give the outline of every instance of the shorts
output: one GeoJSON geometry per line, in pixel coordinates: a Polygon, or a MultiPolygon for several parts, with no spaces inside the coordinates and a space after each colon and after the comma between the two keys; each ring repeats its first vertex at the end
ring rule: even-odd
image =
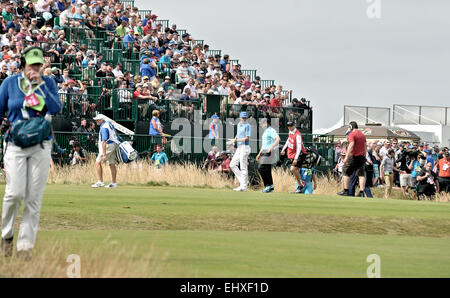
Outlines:
{"type": "Polygon", "coordinates": [[[343,167],[343,171],[344,175],[348,177],[351,176],[354,172],[358,177],[362,177],[365,176],[365,169],[366,157],[364,156],[357,156],[355,157],[350,155],[347,160],[343,167]]]}
{"type": "MultiPolygon", "coordinates": [[[[118,163],[117,161],[116,152],[118,149],[118,145],[114,143],[112,144],[107,144],[106,147],[106,162],[110,165],[114,165],[118,163]]],[[[97,163],[102,163],[103,161],[103,155],[99,154],[96,160],[97,163]]]]}
{"type": "Polygon", "coordinates": [[[373,164],[373,177],[376,178],[380,178],[379,167],[379,165],[377,164],[373,164]]]}
{"type": "Polygon", "coordinates": [[[401,187],[405,187],[409,186],[410,187],[414,187],[412,175],[410,174],[401,174],[400,177],[400,185],[401,187]]]}
{"type": "Polygon", "coordinates": [[[305,160],[306,156],[306,154],[301,153],[299,157],[298,156],[297,164],[295,167],[293,164],[294,160],[293,159],[289,159],[288,161],[288,165],[290,165],[292,167],[298,168],[302,168],[302,166],[305,160]]]}

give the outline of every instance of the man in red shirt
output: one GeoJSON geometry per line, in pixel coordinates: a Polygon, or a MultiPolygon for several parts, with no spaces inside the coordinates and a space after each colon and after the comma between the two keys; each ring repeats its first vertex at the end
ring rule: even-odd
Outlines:
{"type": "Polygon", "coordinates": [[[359,182],[360,192],[358,197],[364,197],[365,181],[366,183],[365,174],[365,167],[367,147],[365,135],[359,130],[356,122],[351,122],[349,125],[349,129],[350,133],[348,137],[349,139],[349,144],[344,162],[343,170],[344,178],[344,190],[337,195],[345,196],[349,196],[349,191],[350,177],[354,172],[359,178],[359,182]]]}
{"type": "Polygon", "coordinates": [[[289,136],[287,141],[281,152],[281,155],[285,155],[287,150],[287,156],[290,161],[292,161],[291,171],[295,178],[297,182],[297,189],[293,192],[296,194],[301,194],[304,186],[301,180],[300,169],[307,153],[305,148],[303,142],[302,134],[298,131],[294,122],[288,122],[287,126],[289,130],[289,136]]]}
{"type": "Polygon", "coordinates": [[[439,183],[439,189],[444,192],[444,191],[448,193],[450,192],[450,153],[446,152],[441,160],[440,159],[437,165],[438,174],[439,178],[438,177],[439,183]]]}

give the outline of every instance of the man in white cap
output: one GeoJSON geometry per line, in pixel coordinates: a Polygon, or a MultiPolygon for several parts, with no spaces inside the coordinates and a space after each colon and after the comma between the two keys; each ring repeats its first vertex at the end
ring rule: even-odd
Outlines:
{"type": "Polygon", "coordinates": [[[117,183],[116,179],[117,175],[117,170],[116,166],[117,162],[116,153],[118,149],[120,142],[113,124],[103,115],[99,113],[94,119],[100,127],[98,148],[99,146],[99,154],[96,160],[96,167],[99,180],[91,187],[96,188],[104,187],[107,188],[117,188],[117,183]],[[107,162],[110,167],[112,179],[112,183],[105,186],[103,179],[103,174],[102,163],[107,162]]]}

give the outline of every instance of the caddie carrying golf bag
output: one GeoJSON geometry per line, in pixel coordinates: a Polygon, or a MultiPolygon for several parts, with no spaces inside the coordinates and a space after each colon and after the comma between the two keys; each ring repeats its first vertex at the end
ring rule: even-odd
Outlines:
{"type": "Polygon", "coordinates": [[[118,149],[116,153],[117,160],[121,163],[130,163],[137,160],[138,158],[138,153],[132,146],[130,142],[122,142],[121,144],[120,142],[118,149]]]}

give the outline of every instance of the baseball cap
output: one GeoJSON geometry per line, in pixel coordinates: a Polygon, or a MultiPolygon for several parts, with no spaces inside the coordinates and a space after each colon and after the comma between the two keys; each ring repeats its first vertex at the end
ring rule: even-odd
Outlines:
{"type": "Polygon", "coordinates": [[[97,116],[92,119],[96,121],[99,120],[106,120],[106,119],[105,115],[101,114],[98,114],[97,116]]]}
{"type": "Polygon", "coordinates": [[[34,42],[32,38],[30,36],[26,36],[25,39],[26,41],[30,42],[34,42]]]}
{"type": "Polygon", "coordinates": [[[146,80],[147,79],[148,81],[149,77],[147,76],[145,76],[141,79],[146,80]]]}
{"type": "Polygon", "coordinates": [[[72,79],[71,79],[67,81],[68,84],[72,84],[70,83],[74,84],[77,83],[72,79]]]}
{"type": "Polygon", "coordinates": [[[297,125],[293,122],[291,121],[290,121],[287,123],[287,127],[292,127],[297,125]]]}
{"type": "Polygon", "coordinates": [[[168,76],[166,76],[165,79],[172,79],[168,76]]]}
{"type": "Polygon", "coordinates": [[[248,113],[246,112],[241,112],[240,114],[240,118],[248,118],[248,113]]]}
{"type": "Polygon", "coordinates": [[[42,49],[35,47],[27,51],[24,57],[26,64],[30,65],[35,64],[43,64],[45,63],[43,55],[44,54],[42,49]]]}
{"type": "Polygon", "coordinates": [[[162,87],[161,86],[158,90],[158,94],[160,92],[165,92],[164,88],[162,87]]]}
{"type": "Polygon", "coordinates": [[[212,119],[219,119],[219,116],[215,115],[214,116],[213,114],[212,119]]]}

